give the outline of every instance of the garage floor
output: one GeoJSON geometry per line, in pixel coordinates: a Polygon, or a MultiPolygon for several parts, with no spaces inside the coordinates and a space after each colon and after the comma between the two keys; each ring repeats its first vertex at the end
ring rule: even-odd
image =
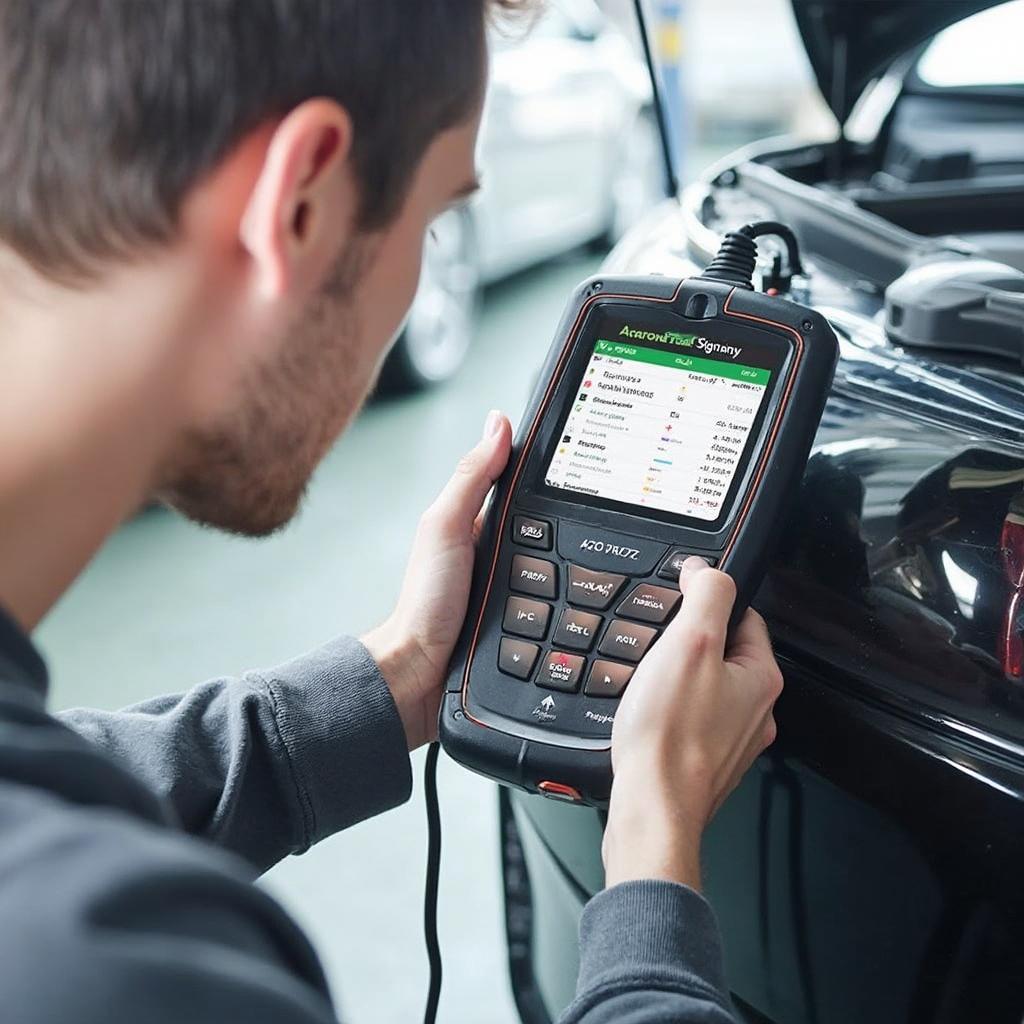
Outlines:
{"type": "MultiPolygon", "coordinates": [[[[597,259],[581,254],[505,282],[488,295],[478,345],[457,381],[427,394],[372,404],[321,468],[302,517],[286,532],[265,542],[245,542],[198,529],[159,509],[147,512],[120,530],[37,635],[55,676],[51,705],[117,707],[214,676],[279,662],[340,632],[359,633],[382,619],[392,606],[419,511],[426,507],[462,453],[474,444],[489,408],[500,407],[517,419],[572,285],[596,269],[597,259]]],[[[417,790],[410,804],[377,820],[365,823],[270,871],[265,882],[311,933],[323,958],[345,1021],[406,1024],[421,1015],[427,980],[420,921],[426,837],[417,757],[417,790]]],[[[441,924],[446,973],[440,1019],[448,1024],[510,1024],[516,1019],[507,982],[499,887],[495,789],[448,763],[442,765],[441,790],[445,821],[441,924]]]]}

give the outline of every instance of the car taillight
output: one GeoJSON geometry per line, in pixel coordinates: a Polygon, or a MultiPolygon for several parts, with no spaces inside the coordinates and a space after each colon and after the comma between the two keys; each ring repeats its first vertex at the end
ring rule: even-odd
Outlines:
{"type": "Polygon", "coordinates": [[[1024,679],[1024,515],[1012,508],[1004,523],[1001,538],[1001,549],[1004,568],[1009,582],[1014,589],[1008,606],[1000,644],[1000,652],[1004,671],[1010,678],[1024,679]]]}

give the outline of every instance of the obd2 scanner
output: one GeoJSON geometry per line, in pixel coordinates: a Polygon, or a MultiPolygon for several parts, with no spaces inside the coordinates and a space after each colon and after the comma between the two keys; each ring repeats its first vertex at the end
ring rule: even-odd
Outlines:
{"type": "Polygon", "coordinates": [[[581,285],[569,304],[518,432],[509,466],[496,487],[482,533],[467,620],[453,659],[439,720],[440,742],[456,761],[499,782],[568,801],[604,806],[611,789],[610,738],[618,703],[637,666],[680,606],[679,569],[687,557],[697,554],[734,577],[738,593],[733,622],[738,621],[761,580],[786,507],[799,485],[837,363],[838,343],[826,320],[811,309],[751,290],[758,234],[778,234],[789,246],[789,276],[800,271],[795,239],[784,226],[766,222],[730,234],[703,277],[679,281],[661,277],[598,277],[581,285]]]}

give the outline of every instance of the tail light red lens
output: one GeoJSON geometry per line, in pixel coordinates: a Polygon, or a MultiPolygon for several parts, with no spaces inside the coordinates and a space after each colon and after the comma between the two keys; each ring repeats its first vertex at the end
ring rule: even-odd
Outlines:
{"type": "Polygon", "coordinates": [[[1000,654],[1005,672],[1010,678],[1024,679],[1024,515],[1011,510],[1004,523],[1001,538],[1002,558],[1008,581],[1014,589],[1007,611],[1000,646],[1000,654]]]}

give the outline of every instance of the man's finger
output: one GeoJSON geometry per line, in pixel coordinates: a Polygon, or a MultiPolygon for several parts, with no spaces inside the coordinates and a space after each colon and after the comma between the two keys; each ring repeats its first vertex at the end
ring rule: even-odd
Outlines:
{"type": "Polygon", "coordinates": [[[750,741],[737,760],[731,772],[726,785],[715,802],[711,816],[713,818],[729,795],[734,791],[756,760],[774,741],[776,729],[773,713],[769,710],[754,731],[750,741]]]}
{"type": "Polygon", "coordinates": [[[728,660],[737,662],[746,661],[756,661],[761,662],[773,658],[774,654],[767,626],[763,618],[754,609],[748,609],[733,633],[727,654],[728,660]]]}
{"type": "Polygon", "coordinates": [[[485,504],[475,518],[472,533],[474,544],[478,542],[483,531],[488,511],[488,504],[485,504]]]}
{"type": "Polygon", "coordinates": [[[690,559],[684,564],[680,584],[684,596],[681,608],[669,628],[676,636],[702,647],[720,659],[724,654],[727,629],[736,595],[735,584],[729,576],[711,568],[702,559],[690,559]]]}
{"type": "Polygon", "coordinates": [[[511,448],[512,433],[509,421],[503,414],[492,412],[486,421],[483,438],[476,447],[461,460],[454,474],[428,512],[426,518],[452,539],[471,538],[477,517],[489,492],[507,464],[511,448]]]}

